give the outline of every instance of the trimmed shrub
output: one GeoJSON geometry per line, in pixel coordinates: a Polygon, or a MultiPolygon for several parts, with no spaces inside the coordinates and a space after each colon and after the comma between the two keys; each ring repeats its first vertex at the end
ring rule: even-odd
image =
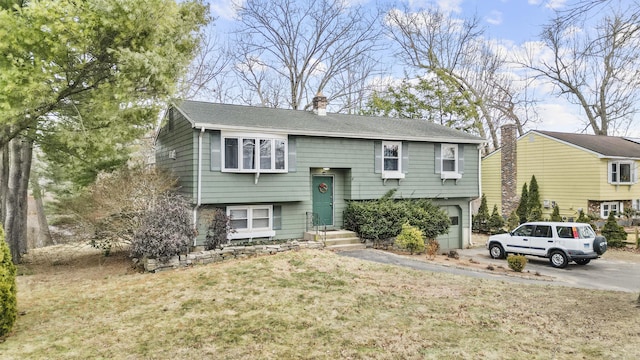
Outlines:
{"type": "Polygon", "coordinates": [[[12,261],[9,247],[6,242],[3,228],[0,225],[0,339],[10,332],[17,318],[17,299],[16,272],[16,268],[12,261]]]}
{"type": "Polygon", "coordinates": [[[415,253],[419,253],[424,251],[425,247],[423,234],[421,230],[416,227],[409,224],[410,223],[406,223],[402,225],[402,229],[400,233],[396,238],[395,244],[400,248],[408,250],[411,254],[415,253]]]}
{"type": "Polygon", "coordinates": [[[602,229],[601,233],[605,237],[607,241],[607,245],[611,247],[618,248],[626,246],[627,234],[623,226],[618,225],[617,221],[613,212],[609,212],[609,215],[602,229]]]}
{"type": "Polygon", "coordinates": [[[220,247],[220,245],[228,242],[228,235],[234,231],[231,226],[230,219],[222,209],[216,208],[213,213],[212,219],[208,227],[205,242],[205,250],[212,250],[220,247]]]}
{"type": "Polygon", "coordinates": [[[434,238],[441,234],[447,233],[450,225],[449,217],[447,213],[433,204],[428,199],[408,200],[392,200],[393,190],[379,200],[367,201],[355,201],[349,202],[344,212],[344,223],[346,229],[357,232],[362,238],[372,240],[376,242],[393,238],[400,234],[403,224],[407,223],[420,229],[426,238],[434,238]]]}
{"type": "Polygon", "coordinates": [[[516,272],[522,272],[524,269],[527,263],[527,259],[525,256],[521,255],[510,255],[507,257],[507,261],[509,268],[516,272]]]}
{"type": "Polygon", "coordinates": [[[141,222],[141,225],[135,233],[131,248],[131,257],[141,257],[156,258],[164,261],[173,256],[186,252],[195,234],[191,221],[191,216],[188,204],[182,197],[176,194],[168,194],[158,199],[151,210],[147,212],[141,222]]]}

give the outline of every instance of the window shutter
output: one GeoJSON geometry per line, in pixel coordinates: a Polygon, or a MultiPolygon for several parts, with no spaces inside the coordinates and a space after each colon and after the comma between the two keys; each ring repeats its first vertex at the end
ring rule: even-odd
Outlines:
{"type": "Polygon", "coordinates": [[[272,222],[272,229],[275,230],[281,230],[282,228],[282,206],[280,205],[274,205],[273,207],[272,222]]]}
{"type": "Polygon", "coordinates": [[[460,174],[464,174],[464,144],[459,144],[458,147],[458,173],[460,174]]]}
{"type": "Polygon", "coordinates": [[[297,157],[296,142],[296,138],[289,135],[288,140],[288,172],[296,172],[297,170],[297,157]]]}
{"type": "Polygon", "coordinates": [[[441,173],[441,144],[439,143],[435,143],[434,146],[435,160],[434,173],[439,174],[441,173]]]}
{"type": "Polygon", "coordinates": [[[637,162],[634,161],[632,165],[632,170],[631,172],[632,178],[631,180],[634,184],[638,182],[638,167],[637,162]]]}
{"type": "Polygon", "coordinates": [[[210,171],[221,171],[221,135],[219,131],[212,131],[210,137],[210,148],[211,152],[210,157],[210,171]]]}
{"type": "Polygon", "coordinates": [[[382,171],[382,141],[374,141],[374,173],[381,173],[382,171]]]}
{"type": "Polygon", "coordinates": [[[612,176],[612,163],[610,160],[607,165],[608,184],[609,183],[610,185],[613,181],[612,176]]]}
{"type": "Polygon", "coordinates": [[[406,174],[407,172],[408,174],[408,165],[409,157],[408,152],[409,144],[407,141],[403,141],[402,144],[402,153],[401,168],[401,172],[406,174]]]}

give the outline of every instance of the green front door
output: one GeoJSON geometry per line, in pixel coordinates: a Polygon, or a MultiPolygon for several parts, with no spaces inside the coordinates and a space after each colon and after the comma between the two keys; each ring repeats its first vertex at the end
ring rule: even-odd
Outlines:
{"type": "Polygon", "coordinates": [[[333,176],[313,176],[312,186],[313,200],[314,226],[332,226],[334,221],[333,208],[333,176]]]}

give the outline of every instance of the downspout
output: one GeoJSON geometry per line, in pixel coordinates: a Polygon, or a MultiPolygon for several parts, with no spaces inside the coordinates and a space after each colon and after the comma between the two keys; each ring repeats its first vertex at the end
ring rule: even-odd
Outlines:
{"type": "MultiPolygon", "coordinates": [[[[193,223],[194,229],[197,229],[198,219],[198,210],[201,205],[202,181],[202,141],[205,130],[205,128],[201,127],[198,140],[198,156],[197,179],[197,201],[193,211],[193,223]]],[[[193,244],[194,248],[197,244],[197,236],[198,235],[194,236],[193,244]]]]}
{"type": "MultiPolygon", "coordinates": [[[[481,172],[482,174],[481,166],[482,152],[482,148],[480,144],[478,147],[478,195],[480,199],[482,196],[482,183],[481,172]]],[[[469,201],[469,225],[470,223],[469,232],[469,245],[474,247],[473,238],[473,233],[472,226],[473,228],[472,211],[472,201],[469,201]]]]}

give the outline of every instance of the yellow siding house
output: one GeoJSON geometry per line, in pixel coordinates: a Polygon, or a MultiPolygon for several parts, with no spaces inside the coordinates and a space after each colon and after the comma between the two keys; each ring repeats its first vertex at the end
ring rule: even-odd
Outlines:
{"type": "Polygon", "coordinates": [[[628,209],[638,211],[640,207],[640,183],[638,183],[638,169],[640,165],[640,143],[631,139],[620,137],[579,134],[532,130],[516,139],[514,125],[506,125],[501,128],[503,140],[500,148],[482,159],[482,191],[485,195],[490,209],[496,204],[503,215],[508,216],[517,206],[523,183],[529,185],[532,175],[536,177],[545,218],[550,216],[554,206],[559,206],[561,216],[568,220],[576,219],[580,210],[606,219],[610,212],[623,213],[628,209]]]}

